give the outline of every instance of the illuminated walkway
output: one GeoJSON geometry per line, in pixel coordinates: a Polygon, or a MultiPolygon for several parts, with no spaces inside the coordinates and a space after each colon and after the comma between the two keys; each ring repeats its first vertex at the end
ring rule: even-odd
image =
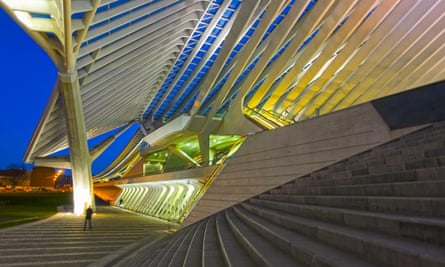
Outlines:
{"type": "Polygon", "coordinates": [[[49,219],[16,227],[0,230],[0,266],[62,266],[66,267],[79,266],[104,266],[109,265],[136,250],[158,240],[166,235],[169,225],[158,220],[122,211],[116,208],[108,207],[98,207],[97,212],[93,217],[93,230],[83,231],[83,217],[79,217],[66,213],[59,213],[49,219]]]}

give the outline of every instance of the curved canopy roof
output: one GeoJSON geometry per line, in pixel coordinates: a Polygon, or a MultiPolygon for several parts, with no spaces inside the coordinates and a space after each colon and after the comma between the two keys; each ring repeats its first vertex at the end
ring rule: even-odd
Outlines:
{"type": "MultiPolygon", "coordinates": [[[[234,0],[230,1],[162,0],[145,1],[141,0],[0,0],[2,6],[47,53],[57,66],[60,76],[74,73],[80,87],[88,139],[136,122],[143,126],[119,159],[128,163],[128,154],[135,152],[144,135],[184,114],[190,115],[190,120],[223,120],[227,129],[234,129],[235,133],[245,134],[243,127],[247,120],[237,120],[241,114],[264,128],[271,129],[434,82],[445,79],[445,1],[427,0],[316,0],[287,1],[269,0],[234,0]]],[[[45,157],[68,147],[64,113],[59,90],[60,77],[24,158],[30,162],[39,157],[45,157]]]]}

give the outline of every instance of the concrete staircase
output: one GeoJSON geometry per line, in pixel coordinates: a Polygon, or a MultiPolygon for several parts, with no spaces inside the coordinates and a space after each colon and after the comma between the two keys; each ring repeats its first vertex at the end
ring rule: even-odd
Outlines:
{"type": "Polygon", "coordinates": [[[70,267],[93,266],[110,266],[114,262],[142,246],[163,238],[170,226],[169,224],[158,220],[122,211],[116,208],[97,206],[97,213],[93,215],[92,229],[83,230],[84,217],[74,215],[70,213],[59,213],[51,218],[15,227],[0,229],[0,266],[59,266],[70,267]]]}
{"type": "Polygon", "coordinates": [[[147,248],[139,250],[120,261],[117,266],[342,266],[423,266],[434,267],[445,266],[445,122],[440,122],[421,130],[337,163],[250,199],[189,226],[147,248]]]}

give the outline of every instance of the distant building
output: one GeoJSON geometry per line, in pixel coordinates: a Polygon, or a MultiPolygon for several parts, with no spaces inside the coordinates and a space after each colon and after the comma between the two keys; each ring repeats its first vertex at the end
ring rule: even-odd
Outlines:
{"type": "Polygon", "coordinates": [[[56,176],[56,171],[54,168],[46,167],[35,167],[32,171],[31,173],[29,186],[34,187],[41,187],[54,188],[56,176]]]}
{"type": "Polygon", "coordinates": [[[25,169],[19,168],[15,169],[14,167],[14,169],[2,170],[0,170],[0,186],[7,186],[11,187],[12,186],[23,185],[26,180],[27,176],[27,172],[25,169]]]}
{"type": "Polygon", "coordinates": [[[72,190],[72,177],[73,176],[69,175],[62,174],[56,179],[54,187],[57,189],[72,190]]]}

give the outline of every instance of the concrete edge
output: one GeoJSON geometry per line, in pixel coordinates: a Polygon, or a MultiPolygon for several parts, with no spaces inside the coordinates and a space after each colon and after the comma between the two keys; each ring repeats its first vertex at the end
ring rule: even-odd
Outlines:
{"type": "Polygon", "coordinates": [[[160,240],[168,236],[164,231],[158,231],[165,234],[161,234],[154,236],[148,236],[138,241],[120,249],[88,265],[88,267],[92,267],[113,266],[118,265],[121,263],[123,264],[127,258],[131,258],[137,253],[141,250],[145,249],[150,246],[154,244],[160,240]]]}
{"type": "Polygon", "coordinates": [[[30,219],[38,219],[35,221],[18,225],[4,228],[0,229],[0,233],[5,232],[7,232],[22,229],[20,228],[25,228],[29,227],[33,225],[36,225],[44,223],[48,221],[56,219],[56,218],[64,215],[63,213],[59,212],[49,217],[39,219],[39,217],[30,217],[23,220],[30,219]]]}

